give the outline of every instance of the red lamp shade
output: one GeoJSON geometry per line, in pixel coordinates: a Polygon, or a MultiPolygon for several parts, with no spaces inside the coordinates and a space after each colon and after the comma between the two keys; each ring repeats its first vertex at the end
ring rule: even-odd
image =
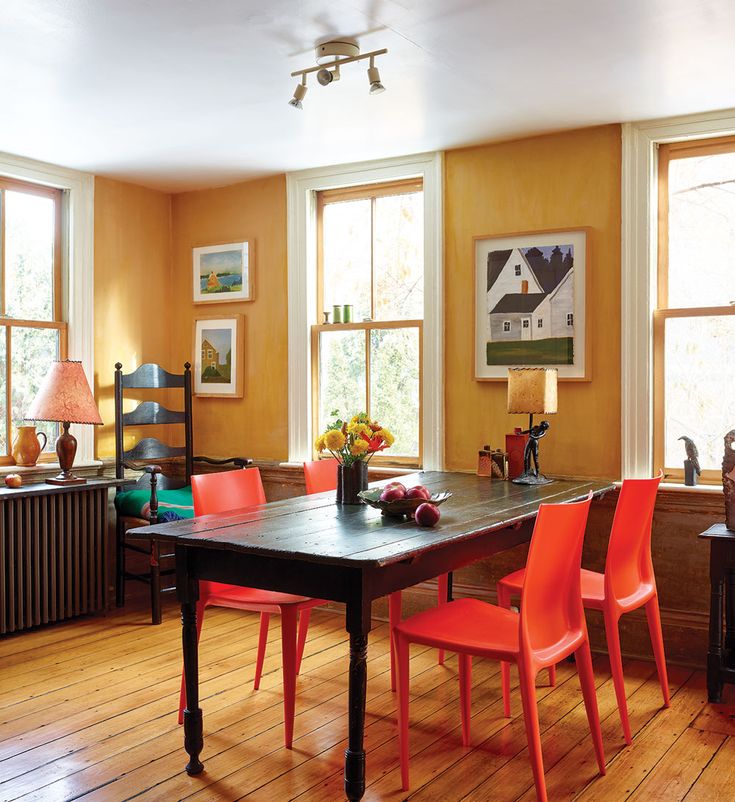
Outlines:
{"type": "Polygon", "coordinates": [[[81,362],[66,360],[53,363],[42,384],[26,416],[30,420],[62,422],[99,425],[103,423],[82,366],[81,362]]]}

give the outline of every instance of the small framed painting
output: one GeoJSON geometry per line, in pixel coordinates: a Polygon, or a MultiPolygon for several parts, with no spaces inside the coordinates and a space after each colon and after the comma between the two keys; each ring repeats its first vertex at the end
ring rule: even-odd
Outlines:
{"type": "Polygon", "coordinates": [[[475,280],[475,379],[480,380],[506,380],[509,367],[556,367],[560,380],[588,380],[586,301],[588,229],[548,231],[474,238],[475,280]]]}
{"type": "Polygon", "coordinates": [[[242,315],[234,315],[229,317],[210,317],[196,319],[194,325],[194,395],[201,397],[239,398],[243,396],[244,350],[244,319],[242,315]]]}
{"type": "Polygon", "coordinates": [[[252,300],[252,285],[251,278],[253,250],[251,241],[247,240],[242,242],[198,247],[193,248],[193,303],[215,303],[252,300]]]}

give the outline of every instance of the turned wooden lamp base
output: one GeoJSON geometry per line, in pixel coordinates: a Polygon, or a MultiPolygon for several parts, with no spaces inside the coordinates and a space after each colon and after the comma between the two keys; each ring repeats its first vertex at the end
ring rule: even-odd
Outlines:
{"type": "Polygon", "coordinates": [[[72,472],[72,468],[77,448],[77,443],[76,438],[69,433],[70,422],[63,422],[63,431],[56,441],[56,450],[61,470],[59,474],[55,477],[46,479],[46,483],[59,486],[86,484],[87,478],[76,477],[72,472]]]}

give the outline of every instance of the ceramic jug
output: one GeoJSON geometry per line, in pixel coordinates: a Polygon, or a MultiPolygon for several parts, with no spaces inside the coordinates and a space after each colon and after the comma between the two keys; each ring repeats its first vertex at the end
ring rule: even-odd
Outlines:
{"type": "Polygon", "coordinates": [[[36,427],[31,425],[17,427],[18,432],[12,447],[12,455],[16,465],[21,466],[30,467],[35,465],[39,457],[41,452],[46,447],[47,439],[45,432],[36,432],[36,427]],[[42,436],[43,444],[38,441],[42,436]]]}

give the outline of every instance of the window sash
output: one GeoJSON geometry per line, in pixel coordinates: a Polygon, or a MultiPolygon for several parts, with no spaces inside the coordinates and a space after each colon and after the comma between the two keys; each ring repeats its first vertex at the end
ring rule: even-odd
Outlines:
{"type": "MultiPolygon", "coordinates": [[[[735,135],[713,139],[667,143],[659,146],[658,158],[657,281],[657,306],[653,313],[653,450],[654,466],[663,466],[665,478],[680,483],[684,481],[684,472],[682,468],[665,466],[665,324],[667,319],[686,318],[735,316],[735,306],[716,305],[701,307],[669,307],[669,288],[668,275],[669,253],[669,194],[668,179],[670,161],[678,159],[735,152],[735,135]]],[[[721,484],[721,471],[708,469],[702,472],[699,481],[704,484],[721,484]]]]}

